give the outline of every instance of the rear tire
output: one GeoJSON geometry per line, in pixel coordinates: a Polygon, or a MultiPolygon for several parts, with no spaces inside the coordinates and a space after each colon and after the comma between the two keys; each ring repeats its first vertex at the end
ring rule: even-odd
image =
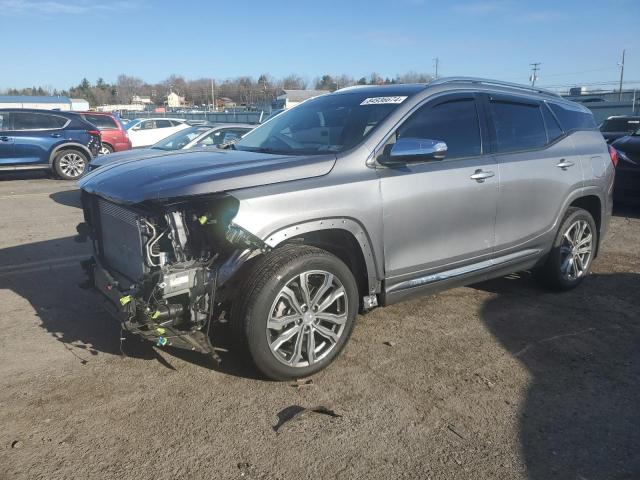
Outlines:
{"type": "Polygon", "coordinates": [[[53,164],[53,168],[58,177],[65,180],[76,180],[84,174],[87,169],[89,161],[86,154],[78,150],[72,149],[64,149],[57,153],[54,158],[53,164]]]}
{"type": "Polygon", "coordinates": [[[340,259],[322,249],[301,245],[285,245],[259,260],[251,269],[239,296],[234,303],[232,321],[258,370],[271,379],[280,380],[309,376],[325,368],[339,354],[351,335],[359,305],[357,284],[352,272],[340,259]]]}
{"type": "Polygon", "coordinates": [[[580,208],[570,207],[566,213],[558,231],[552,248],[544,264],[534,271],[535,278],[543,285],[552,289],[565,291],[577,287],[583,280],[588,273],[595,254],[598,243],[598,234],[594,219],[588,211],[580,208]]]}
{"type": "Polygon", "coordinates": [[[103,143],[98,153],[100,155],[105,155],[113,153],[114,149],[110,145],[103,143]]]}

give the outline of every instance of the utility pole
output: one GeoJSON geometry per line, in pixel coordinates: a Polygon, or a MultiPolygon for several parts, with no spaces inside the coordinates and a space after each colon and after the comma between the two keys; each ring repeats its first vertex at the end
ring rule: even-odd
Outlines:
{"type": "Polygon", "coordinates": [[[211,80],[211,88],[212,104],[212,108],[214,112],[216,111],[215,104],[214,86],[214,82],[212,78],[211,80]]]}
{"type": "Polygon", "coordinates": [[[535,83],[538,78],[537,73],[540,69],[539,66],[542,64],[539,62],[530,63],[530,64],[532,71],[530,78],[532,88],[534,85],[535,87],[535,83]]]}
{"type": "Polygon", "coordinates": [[[622,60],[620,64],[619,65],[621,69],[620,73],[619,94],[619,100],[620,102],[622,98],[623,78],[624,74],[625,56],[625,51],[623,48],[622,56],[622,60]]]}
{"type": "Polygon", "coordinates": [[[435,76],[434,78],[437,79],[438,77],[439,59],[437,56],[436,58],[434,58],[435,76]]]}

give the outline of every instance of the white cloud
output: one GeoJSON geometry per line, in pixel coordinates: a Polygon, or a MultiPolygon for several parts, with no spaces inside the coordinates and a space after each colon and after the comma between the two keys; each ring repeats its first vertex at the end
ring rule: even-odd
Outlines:
{"type": "Polygon", "coordinates": [[[65,14],[74,15],[101,12],[108,12],[117,11],[130,8],[132,3],[120,1],[102,4],[86,0],[68,0],[64,2],[52,0],[0,0],[0,10],[5,14],[56,14],[65,14]]]}

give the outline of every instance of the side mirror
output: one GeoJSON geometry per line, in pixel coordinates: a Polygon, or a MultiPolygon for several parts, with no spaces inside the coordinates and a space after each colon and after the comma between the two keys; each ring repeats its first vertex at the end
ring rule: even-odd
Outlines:
{"type": "Polygon", "coordinates": [[[429,161],[439,161],[445,158],[447,151],[447,146],[445,142],[437,140],[408,137],[400,138],[392,145],[388,154],[384,155],[381,163],[397,164],[400,163],[415,163],[429,161]]]}

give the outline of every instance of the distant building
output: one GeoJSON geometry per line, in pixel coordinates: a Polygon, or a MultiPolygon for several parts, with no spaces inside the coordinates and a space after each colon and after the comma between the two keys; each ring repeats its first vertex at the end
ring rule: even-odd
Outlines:
{"type": "Polygon", "coordinates": [[[231,99],[227,97],[218,97],[214,100],[216,100],[216,107],[221,108],[232,108],[237,106],[236,102],[231,99]]]}
{"type": "Polygon", "coordinates": [[[15,96],[0,96],[0,108],[27,108],[56,110],[67,111],[73,110],[72,105],[72,100],[63,96],[29,96],[25,95],[15,96]]]}
{"type": "Polygon", "coordinates": [[[283,108],[285,109],[290,108],[299,104],[306,100],[325,94],[330,92],[323,90],[307,90],[291,89],[281,90],[281,93],[277,97],[273,104],[273,109],[279,109],[283,108]]]}
{"type": "Polygon", "coordinates": [[[105,112],[124,111],[136,111],[140,112],[145,111],[145,105],[141,104],[109,104],[107,105],[103,105],[96,107],[97,111],[105,112]]]}
{"type": "Polygon", "coordinates": [[[141,96],[137,95],[133,95],[131,101],[132,104],[136,104],[149,105],[153,103],[150,97],[141,96]]]}
{"type": "Polygon", "coordinates": [[[76,111],[87,111],[90,109],[90,105],[88,101],[83,99],[71,98],[71,110],[76,111]]]}
{"type": "Polygon", "coordinates": [[[173,108],[184,106],[186,103],[185,98],[180,96],[176,93],[172,92],[167,95],[167,105],[168,107],[173,108]]]}

